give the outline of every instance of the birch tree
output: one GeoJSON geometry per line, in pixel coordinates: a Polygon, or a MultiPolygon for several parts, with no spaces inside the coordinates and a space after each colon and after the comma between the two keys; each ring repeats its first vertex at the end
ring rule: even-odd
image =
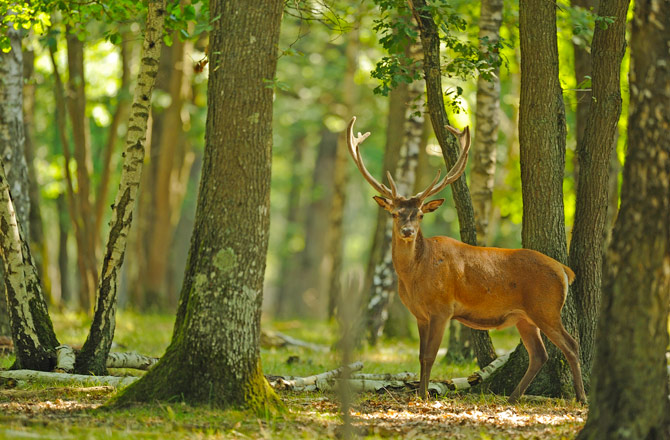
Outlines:
{"type": "Polygon", "coordinates": [[[143,165],[148,116],[151,108],[151,98],[158,66],[163,34],[163,25],[165,17],[165,0],[151,0],[148,5],[147,19],[139,74],[131,108],[128,132],[124,154],[124,161],[120,183],[113,209],[108,238],[97,290],[94,318],[86,341],[77,357],[75,369],[83,374],[104,374],[106,370],[106,361],[114,335],[118,279],[118,275],[125,253],[128,232],[132,221],[132,216],[143,165]]]}
{"type": "Polygon", "coordinates": [[[0,163],[0,248],[2,255],[4,272],[5,297],[12,337],[15,345],[16,362],[15,367],[47,370],[55,364],[55,348],[58,344],[49,316],[36,269],[20,224],[29,222],[29,212],[27,168],[24,153],[23,98],[23,72],[20,33],[11,26],[7,31],[12,50],[6,53],[0,53],[0,149],[2,156],[0,163]],[[17,203],[13,202],[12,197],[16,197],[17,203]]]}

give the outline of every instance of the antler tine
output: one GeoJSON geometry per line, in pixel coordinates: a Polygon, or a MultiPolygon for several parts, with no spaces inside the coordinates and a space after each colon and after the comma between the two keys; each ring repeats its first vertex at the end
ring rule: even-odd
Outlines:
{"type": "Polygon", "coordinates": [[[390,172],[390,171],[387,170],[386,175],[387,173],[387,179],[388,179],[393,198],[395,199],[397,196],[397,188],[390,172]]]}
{"type": "Polygon", "coordinates": [[[471,141],[469,126],[467,126],[461,131],[448,125],[444,125],[448,130],[458,138],[461,146],[461,152],[456,162],[441,182],[437,186],[435,183],[439,177],[439,171],[437,177],[430,186],[416,196],[422,200],[431,196],[439,192],[447,186],[457,180],[464,171],[466,167],[471,141]]]}
{"type": "Polygon", "coordinates": [[[386,197],[393,197],[395,192],[390,190],[389,188],[379,182],[369,173],[364,164],[361,156],[359,146],[370,134],[369,132],[362,134],[359,132],[357,137],[354,137],[353,128],[356,118],[354,115],[348,125],[347,129],[348,149],[358,169],[371,186],[382,195],[386,197]]]}

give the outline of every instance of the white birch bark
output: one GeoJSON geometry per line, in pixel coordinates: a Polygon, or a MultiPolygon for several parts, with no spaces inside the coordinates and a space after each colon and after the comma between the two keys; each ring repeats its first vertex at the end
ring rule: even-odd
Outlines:
{"type": "MultiPolygon", "coordinates": [[[[472,151],[471,191],[476,223],[477,238],[481,245],[488,245],[488,228],[492,213],[492,197],[497,157],[496,150],[500,117],[500,80],[498,75],[499,69],[495,69],[490,79],[479,77],[477,82],[476,109],[475,117],[476,123],[472,151]]],[[[497,43],[499,39],[499,30],[501,25],[503,4],[502,0],[483,0],[481,6],[479,38],[487,38],[490,44],[497,43]]],[[[480,50],[487,51],[486,46],[481,45],[480,50]]]]}
{"type": "Polygon", "coordinates": [[[0,247],[4,264],[6,293],[8,309],[16,353],[19,359],[25,356],[30,357],[33,352],[39,351],[41,347],[30,308],[30,302],[31,298],[26,288],[26,282],[24,272],[23,257],[19,227],[10,194],[8,182],[4,170],[4,166],[0,166],[0,247]]]}
{"type": "Polygon", "coordinates": [[[12,370],[10,371],[0,371],[0,378],[4,378],[13,379],[19,381],[38,382],[48,384],[68,384],[75,383],[92,386],[99,385],[105,385],[117,387],[123,387],[131,384],[141,378],[136,376],[96,376],[73,374],[53,372],[47,372],[31,370],[12,370]]]}
{"type": "Polygon", "coordinates": [[[154,0],[149,3],[140,69],[133,99],[127,135],[121,179],[113,209],[108,240],[106,246],[96,298],[95,313],[90,333],[78,357],[76,369],[80,372],[104,373],[106,368],[105,364],[111,345],[114,333],[118,273],[124,258],[128,233],[132,220],[132,214],[140,181],[145,151],[147,122],[151,108],[151,98],[159,63],[160,52],[162,41],[165,10],[165,0],[154,0]]]}

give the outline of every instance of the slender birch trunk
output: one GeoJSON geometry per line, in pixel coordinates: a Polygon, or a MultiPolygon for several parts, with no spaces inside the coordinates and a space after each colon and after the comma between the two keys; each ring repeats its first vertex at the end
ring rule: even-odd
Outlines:
{"type": "Polygon", "coordinates": [[[20,227],[20,222],[29,222],[29,211],[27,168],[24,154],[23,109],[23,71],[20,34],[10,26],[9,33],[12,51],[0,55],[0,149],[2,156],[0,163],[0,243],[5,273],[6,301],[12,336],[15,346],[16,362],[14,367],[32,368],[42,370],[51,368],[55,359],[55,348],[58,344],[48,314],[46,305],[32,257],[20,227]],[[15,194],[22,212],[16,212],[10,191],[15,194]],[[4,160],[11,161],[5,165],[4,160]]]}
{"type": "Polygon", "coordinates": [[[77,359],[75,370],[82,373],[104,374],[106,370],[106,361],[111,345],[114,333],[118,275],[124,257],[128,233],[132,220],[132,214],[139,185],[144,157],[147,123],[151,107],[151,97],[157,72],[162,42],[165,7],[165,0],[154,0],[149,3],[140,69],[132,105],[124,154],[124,163],[119,188],[113,209],[110,230],[101,271],[95,307],[95,312],[89,335],[77,359]]]}

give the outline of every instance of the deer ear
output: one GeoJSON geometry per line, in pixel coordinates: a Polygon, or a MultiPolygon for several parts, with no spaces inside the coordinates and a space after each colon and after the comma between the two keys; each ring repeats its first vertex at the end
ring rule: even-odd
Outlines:
{"type": "Polygon", "coordinates": [[[421,207],[421,212],[426,213],[433,212],[434,211],[442,205],[445,199],[436,199],[423,204],[421,207]]]}
{"type": "Polygon", "coordinates": [[[393,207],[392,203],[389,199],[379,196],[373,196],[374,200],[379,204],[379,206],[388,211],[391,212],[393,207]]]}

